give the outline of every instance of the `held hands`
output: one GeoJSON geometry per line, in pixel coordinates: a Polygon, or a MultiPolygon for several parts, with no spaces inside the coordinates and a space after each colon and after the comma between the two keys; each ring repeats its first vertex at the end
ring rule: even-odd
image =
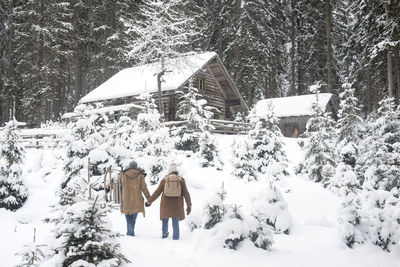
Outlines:
{"type": "Polygon", "coordinates": [[[145,203],[145,207],[150,207],[152,205],[150,203],[146,201],[145,203]]]}
{"type": "Polygon", "coordinates": [[[187,206],[186,211],[186,215],[189,215],[191,211],[191,206],[187,206]]]}

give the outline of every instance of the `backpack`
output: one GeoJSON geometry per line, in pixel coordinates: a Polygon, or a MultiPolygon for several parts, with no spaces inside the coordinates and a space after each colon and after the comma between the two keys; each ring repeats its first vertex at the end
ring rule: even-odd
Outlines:
{"type": "Polygon", "coordinates": [[[164,192],[164,196],[169,197],[180,197],[181,195],[181,186],[180,181],[181,183],[181,178],[177,175],[173,174],[169,174],[165,179],[164,192]]]}

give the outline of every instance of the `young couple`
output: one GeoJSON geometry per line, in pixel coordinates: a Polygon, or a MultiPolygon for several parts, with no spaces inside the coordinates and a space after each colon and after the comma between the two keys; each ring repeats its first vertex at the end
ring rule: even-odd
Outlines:
{"type": "Polygon", "coordinates": [[[122,193],[121,212],[125,214],[127,225],[127,235],[134,236],[135,234],[134,229],[137,216],[139,212],[142,212],[145,217],[145,210],[144,205],[148,207],[162,194],[160,206],[160,218],[162,222],[162,238],[169,237],[168,226],[169,217],[172,219],[173,235],[174,240],[179,240],[179,221],[185,218],[183,198],[187,204],[186,212],[187,216],[191,211],[191,199],[184,179],[178,175],[177,167],[175,163],[172,163],[169,168],[168,175],[161,180],[158,187],[151,196],[149,192],[145,180],[145,173],[140,169],[135,161],[131,161],[127,170],[123,171],[122,180],[122,193]],[[147,200],[145,204],[142,192],[147,200]]]}

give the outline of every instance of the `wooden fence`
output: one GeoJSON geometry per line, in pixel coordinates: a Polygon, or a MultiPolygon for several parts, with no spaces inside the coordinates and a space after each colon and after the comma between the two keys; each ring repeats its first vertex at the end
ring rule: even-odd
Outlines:
{"type": "MultiPolygon", "coordinates": [[[[254,128],[254,125],[250,123],[239,122],[223,120],[211,119],[210,122],[213,127],[214,125],[214,129],[211,131],[215,133],[226,134],[247,134],[250,130],[254,128]]],[[[168,121],[170,122],[166,122],[162,123],[162,125],[170,128],[175,127],[180,127],[188,123],[186,122],[188,121],[168,121]]]]}
{"type": "Polygon", "coordinates": [[[42,134],[20,134],[21,139],[17,140],[23,144],[25,148],[38,148],[36,149],[45,148],[53,148],[57,147],[59,143],[62,140],[58,135],[54,134],[46,134],[40,133],[42,134]]]}
{"type": "Polygon", "coordinates": [[[122,170],[120,171],[116,177],[112,177],[112,167],[110,166],[111,167],[107,168],[105,173],[104,174],[104,183],[103,185],[105,194],[104,195],[105,201],[109,202],[112,201],[116,203],[121,204],[122,202],[122,170]]]}
{"type": "MultiPolygon", "coordinates": [[[[19,142],[23,144],[27,148],[35,148],[39,149],[46,148],[53,148],[57,147],[62,140],[60,135],[49,133],[22,133],[18,136],[20,136],[19,142]]],[[[247,134],[249,130],[253,129],[254,125],[250,123],[237,122],[231,121],[211,119],[210,121],[214,128],[211,132],[222,134],[247,134]]],[[[170,121],[162,123],[163,126],[171,128],[176,127],[180,127],[188,123],[185,121],[170,121]]]]}

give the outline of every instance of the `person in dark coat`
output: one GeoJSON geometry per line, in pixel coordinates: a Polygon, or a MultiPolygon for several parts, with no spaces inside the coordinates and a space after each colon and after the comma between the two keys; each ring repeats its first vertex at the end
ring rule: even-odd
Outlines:
{"type": "Polygon", "coordinates": [[[186,215],[190,214],[192,205],[190,196],[184,179],[178,175],[177,167],[175,163],[171,163],[169,170],[169,174],[161,180],[159,185],[155,192],[151,196],[146,203],[146,206],[150,206],[152,202],[153,202],[162,194],[160,206],[160,219],[162,222],[162,238],[165,238],[169,236],[168,227],[168,223],[170,217],[172,219],[173,235],[174,240],[179,240],[179,221],[185,219],[184,204],[183,199],[185,200],[187,208],[186,209],[186,215]],[[175,197],[169,197],[164,194],[165,185],[170,179],[178,179],[180,185],[181,191],[179,196],[175,197]]]}
{"type": "Polygon", "coordinates": [[[120,209],[121,213],[125,214],[127,225],[127,235],[134,236],[135,234],[134,230],[137,216],[139,212],[142,212],[145,217],[144,199],[142,194],[144,194],[147,200],[150,198],[150,194],[148,190],[147,185],[145,181],[145,176],[144,172],[138,169],[138,165],[135,161],[131,161],[128,168],[123,172],[122,179],[122,199],[120,209]]]}

